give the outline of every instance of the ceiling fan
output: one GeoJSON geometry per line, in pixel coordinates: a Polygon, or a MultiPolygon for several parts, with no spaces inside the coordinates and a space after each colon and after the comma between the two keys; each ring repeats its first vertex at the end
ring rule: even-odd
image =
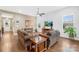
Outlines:
{"type": "Polygon", "coordinates": [[[37,8],[37,15],[42,16],[46,14],[44,13],[40,13],[39,8],[37,8]]]}

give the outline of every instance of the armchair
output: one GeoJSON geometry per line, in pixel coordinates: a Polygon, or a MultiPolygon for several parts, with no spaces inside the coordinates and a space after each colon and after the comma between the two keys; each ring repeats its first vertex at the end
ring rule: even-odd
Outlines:
{"type": "Polygon", "coordinates": [[[31,44],[30,37],[33,37],[29,35],[30,34],[23,30],[19,30],[17,31],[18,35],[18,39],[20,44],[28,51],[32,50],[31,49],[31,44]]]}

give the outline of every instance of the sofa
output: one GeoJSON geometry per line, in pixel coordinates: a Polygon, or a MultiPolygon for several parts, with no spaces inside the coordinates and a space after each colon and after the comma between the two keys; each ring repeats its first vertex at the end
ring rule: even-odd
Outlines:
{"type": "MultiPolygon", "coordinates": [[[[18,38],[20,43],[21,43],[22,46],[24,46],[25,49],[27,49],[27,51],[30,51],[31,49],[29,48],[29,49],[27,49],[28,48],[28,45],[30,48],[31,46],[29,46],[31,44],[31,41],[28,39],[34,36],[30,36],[30,34],[29,33],[33,32],[32,29],[30,30],[29,29],[19,30],[17,32],[18,33],[18,38]],[[28,35],[29,34],[29,35],[28,35]]],[[[44,37],[49,38],[47,39],[47,46],[49,48],[54,45],[59,39],[60,38],[60,32],[56,30],[52,30],[42,34],[46,34],[46,36],[44,35],[44,37]]],[[[43,36],[43,35],[42,36],[43,36]]]]}
{"type": "Polygon", "coordinates": [[[25,29],[17,30],[17,31],[19,42],[27,51],[30,51],[31,49],[31,43],[30,38],[33,36],[30,35],[32,31],[32,29],[27,28],[29,29],[25,29]]]}
{"type": "Polygon", "coordinates": [[[54,31],[50,31],[46,34],[48,35],[47,46],[49,48],[52,46],[59,40],[60,36],[60,32],[56,30],[52,30],[54,31]]]}

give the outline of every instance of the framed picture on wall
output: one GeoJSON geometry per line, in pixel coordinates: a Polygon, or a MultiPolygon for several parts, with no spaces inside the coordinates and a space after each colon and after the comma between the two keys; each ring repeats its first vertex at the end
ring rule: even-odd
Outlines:
{"type": "Polygon", "coordinates": [[[30,20],[25,20],[25,26],[28,27],[29,27],[31,23],[30,24],[30,20]]]}

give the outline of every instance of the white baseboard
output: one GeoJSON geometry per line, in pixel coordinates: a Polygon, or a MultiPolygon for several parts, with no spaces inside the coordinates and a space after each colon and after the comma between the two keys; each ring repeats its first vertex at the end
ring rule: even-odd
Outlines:
{"type": "MultiPolygon", "coordinates": [[[[77,40],[79,41],[79,37],[76,37],[72,39],[77,40]]],[[[69,37],[67,37],[59,36],[63,38],[69,39],[69,37]]]]}

